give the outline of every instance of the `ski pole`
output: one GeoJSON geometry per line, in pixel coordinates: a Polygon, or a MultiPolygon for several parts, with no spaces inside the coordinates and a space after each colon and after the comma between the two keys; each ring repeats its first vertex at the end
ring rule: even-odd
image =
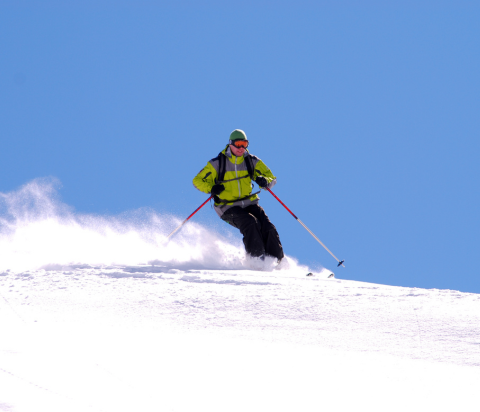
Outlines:
{"type": "Polygon", "coordinates": [[[210,197],[189,216],[185,219],[179,227],[178,227],[172,232],[167,236],[167,240],[175,233],[199,210],[212,198],[212,194],[210,197]]]}
{"type": "Polygon", "coordinates": [[[344,263],[344,260],[340,260],[323,244],[307,226],[289,209],[268,187],[265,188],[279,201],[294,218],[312,235],[331,255],[332,256],[336,259],[338,263],[337,267],[341,266],[345,267],[343,263],[344,263]]]}

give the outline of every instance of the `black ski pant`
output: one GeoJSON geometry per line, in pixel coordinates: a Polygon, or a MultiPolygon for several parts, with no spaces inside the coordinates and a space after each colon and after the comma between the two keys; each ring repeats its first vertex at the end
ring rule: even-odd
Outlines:
{"type": "Polygon", "coordinates": [[[220,217],[226,222],[239,229],[242,234],[246,252],[254,257],[259,257],[265,254],[275,257],[280,260],[284,257],[283,249],[279,237],[278,232],[265,213],[263,208],[257,204],[253,204],[244,208],[236,206],[230,208],[220,217]]]}

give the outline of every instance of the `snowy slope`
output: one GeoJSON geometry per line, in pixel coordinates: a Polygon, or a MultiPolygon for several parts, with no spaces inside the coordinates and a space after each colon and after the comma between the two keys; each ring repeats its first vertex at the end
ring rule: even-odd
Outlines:
{"type": "Polygon", "coordinates": [[[51,185],[36,181],[3,197],[0,243],[0,411],[324,411],[405,411],[479,410],[478,391],[480,384],[480,295],[447,290],[426,290],[354,282],[328,277],[330,270],[314,270],[314,277],[305,277],[309,270],[289,258],[290,267],[280,270],[253,271],[244,256],[239,240],[227,238],[195,224],[188,224],[177,237],[167,244],[164,236],[178,221],[153,214],[116,217],[78,216],[55,199],[51,185]]]}
{"type": "Polygon", "coordinates": [[[4,274],[0,277],[2,338],[0,345],[0,410],[12,411],[93,410],[116,411],[149,410],[320,410],[327,406],[331,410],[358,409],[360,404],[368,405],[368,410],[399,410],[431,410],[432,405],[478,411],[478,389],[480,382],[480,296],[450,291],[410,289],[329,279],[319,275],[313,278],[300,277],[283,270],[269,273],[227,270],[180,270],[141,266],[137,267],[91,268],[50,271],[43,270],[4,274]]]}

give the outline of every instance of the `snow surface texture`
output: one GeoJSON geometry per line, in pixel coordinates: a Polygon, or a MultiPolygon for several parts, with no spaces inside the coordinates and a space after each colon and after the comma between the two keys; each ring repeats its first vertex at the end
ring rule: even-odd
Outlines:
{"type": "Polygon", "coordinates": [[[393,287],[327,278],[331,271],[309,269],[288,258],[289,267],[275,271],[270,261],[262,271],[248,270],[254,262],[246,261],[241,242],[212,232],[191,222],[167,244],[164,237],[181,221],[144,211],[118,217],[79,216],[57,200],[54,181],[37,180],[12,193],[1,194],[0,205],[0,411],[18,412],[59,411],[343,411],[357,410],[380,411],[479,411],[478,392],[480,385],[480,295],[444,290],[393,287]]]}

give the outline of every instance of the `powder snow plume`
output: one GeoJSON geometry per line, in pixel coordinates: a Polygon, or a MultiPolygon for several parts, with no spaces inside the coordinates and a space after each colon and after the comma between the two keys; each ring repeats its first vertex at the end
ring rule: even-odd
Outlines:
{"type": "MultiPolygon", "coordinates": [[[[75,213],[72,207],[62,203],[58,194],[60,183],[56,178],[37,178],[14,191],[7,193],[0,193],[0,249],[3,255],[0,264],[0,271],[19,271],[57,268],[86,265],[94,266],[157,265],[180,269],[244,269],[246,261],[243,244],[240,239],[230,239],[194,222],[189,222],[168,242],[167,235],[183,221],[175,216],[159,214],[151,210],[139,210],[115,216],[106,216],[75,213]]],[[[290,269],[300,268],[295,261],[289,258],[290,269]]]]}

